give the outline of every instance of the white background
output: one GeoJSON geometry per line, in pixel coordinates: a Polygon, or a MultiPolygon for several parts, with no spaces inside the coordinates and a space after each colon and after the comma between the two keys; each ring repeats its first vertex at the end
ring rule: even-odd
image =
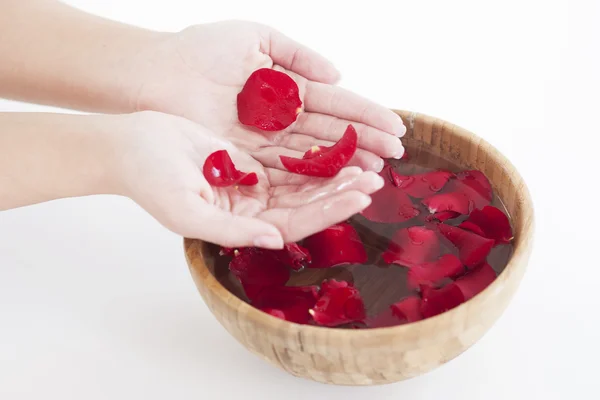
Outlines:
{"type": "MultiPolygon", "coordinates": [[[[468,352],[430,374],[398,384],[367,388],[332,387],[294,378],[250,355],[217,324],[197,294],[184,261],[181,239],[167,232],[128,199],[105,197],[61,201],[0,213],[0,399],[8,399],[278,399],[544,399],[597,399],[600,328],[599,321],[600,242],[598,162],[600,91],[600,6],[598,1],[381,1],[371,0],[352,6],[349,1],[297,1],[71,0],[72,4],[107,17],[160,30],[179,30],[190,24],[237,18],[267,23],[330,57],[343,73],[342,85],[389,106],[420,111],[449,120],[480,135],[500,149],[521,171],[535,199],[537,218],[536,245],[527,274],[512,304],[492,330],[468,352]]],[[[42,107],[0,101],[0,109],[19,111],[48,110],[42,107]]]]}

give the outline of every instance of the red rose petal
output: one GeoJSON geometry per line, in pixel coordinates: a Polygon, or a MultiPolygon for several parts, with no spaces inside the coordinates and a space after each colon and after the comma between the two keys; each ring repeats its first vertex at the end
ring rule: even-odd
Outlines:
{"type": "Polygon", "coordinates": [[[236,185],[245,185],[250,186],[258,184],[258,178],[256,173],[245,173],[236,169],[234,164],[226,150],[219,150],[209,155],[204,164],[203,169],[203,175],[210,185],[217,187],[224,187],[236,185]]]}
{"type": "Polygon", "coordinates": [[[306,267],[311,263],[311,256],[309,250],[295,243],[285,245],[284,249],[280,250],[274,250],[275,256],[283,263],[288,266],[295,271],[300,271],[306,267]]]}
{"type": "MultiPolygon", "coordinates": [[[[279,250],[275,250],[261,249],[261,252],[270,253],[282,263],[295,271],[300,271],[311,263],[311,256],[308,250],[301,246],[295,243],[288,244],[285,244],[283,249],[279,250]]],[[[221,247],[219,255],[232,255],[238,249],[221,247]]]]}
{"type": "Polygon", "coordinates": [[[422,292],[422,305],[421,310],[424,317],[427,318],[435,316],[456,307],[466,301],[465,297],[459,287],[454,284],[450,284],[440,289],[436,289],[429,287],[423,287],[422,292]]]}
{"type": "Polygon", "coordinates": [[[429,210],[433,214],[440,214],[443,212],[452,212],[458,214],[469,214],[471,207],[469,198],[466,194],[457,191],[457,192],[442,193],[424,198],[422,202],[429,210]]]}
{"type": "Polygon", "coordinates": [[[440,249],[440,245],[438,237],[434,231],[420,226],[415,226],[407,228],[399,229],[394,236],[387,250],[383,255],[384,261],[388,263],[394,263],[409,267],[435,260],[439,255],[440,249]]]}
{"type": "Polygon", "coordinates": [[[459,251],[459,257],[465,266],[469,267],[473,267],[484,261],[494,245],[494,240],[488,239],[469,231],[456,227],[444,224],[439,224],[438,228],[442,235],[446,237],[459,251]]]}
{"type": "Polygon", "coordinates": [[[274,256],[272,252],[257,248],[245,248],[234,252],[234,256],[229,265],[229,268],[232,273],[241,283],[248,298],[252,300],[264,289],[276,286],[284,286],[290,276],[289,269],[274,256]]]}
{"type": "Polygon", "coordinates": [[[471,271],[466,275],[458,279],[454,283],[461,291],[467,301],[482,291],[494,281],[497,275],[493,268],[487,263],[485,263],[471,271]]]}
{"type": "Polygon", "coordinates": [[[308,251],[312,257],[312,261],[308,268],[327,268],[347,264],[364,264],[367,260],[367,254],[363,244],[356,230],[349,223],[341,223],[330,227],[305,239],[302,244],[308,251]]]}
{"type": "Polygon", "coordinates": [[[280,156],[281,162],[286,169],[291,172],[303,175],[321,177],[333,177],[350,161],[357,149],[358,136],[355,129],[352,125],[348,125],[347,129],[341,139],[331,147],[319,147],[318,150],[311,149],[307,151],[301,159],[285,156],[280,156]]]}
{"type": "MultiPolygon", "coordinates": [[[[472,222],[464,221],[462,223],[457,226],[460,228],[466,230],[485,237],[485,235],[482,229],[477,225],[472,222]]],[[[472,211],[475,212],[476,210],[472,211]]]]}
{"type": "Polygon", "coordinates": [[[448,254],[440,257],[438,260],[431,262],[413,266],[408,272],[408,286],[412,288],[417,288],[423,285],[438,285],[443,279],[456,277],[465,271],[464,267],[459,258],[452,254],[448,254]]]}
{"type": "Polygon", "coordinates": [[[449,183],[447,190],[449,192],[462,192],[468,197],[472,205],[472,208],[478,208],[480,209],[491,203],[493,196],[492,186],[487,178],[482,172],[475,170],[468,170],[456,174],[456,179],[449,183]]]}
{"type": "Polygon", "coordinates": [[[338,282],[334,280],[331,280],[322,282],[320,296],[314,307],[310,312],[314,320],[318,325],[331,327],[353,322],[362,322],[366,317],[364,304],[359,292],[356,288],[346,282],[338,282]]]}
{"type": "Polygon", "coordinates": [[[361,212],[363,216],[371,221],[381,223],[398,223],[407,221],[419,215],[420,211],[414,206],[409,196],[402,190],[396,187],[391,181],[390,172],[393,169],[389,165],[384,168],[380,174],[384,179],[384,187],[371,195],[372,202],[371,205],[361,212]]]}
{"type": "Polygon", "coordinates": [[[454,177],[454,174],[448,171],[441,170],[429,172],[421,174],[408,176],[399,174],[393,168],[390,172],[394,185],[403,190],[409,195],[415,198],[422,198],[434,195],[441,190],[452,177],[454,177]]]}
{"type": "Polygon", "coordinates": [[[392,313],[400,319],[408,322],[412,322],[417,321],[423,319],[423,316],[421,312],[421,299],[415,296],[411,296],[404,299],[396,303],[391,305],[392,313]]]}
{"type": "Polygon", "coordinates": [[[239,120],[242,124],[252,126],[265,131],[279,131],[285,129],[295,121],[301,109],[302,103],[300,99],[298,86],[293,79],[286,74],[269,68],[264,68],[253,72],[246,82],[242,90],[237,97],[237,107],[239,120]]]}
{"type": "Polygon", "coordinates": [[[378,328],[396,326],[423,319],[421,311],[421,299],[415,296],[411,296],[400,301],[392,305],[374,317],[368,319],[366,323],[369,328],[378,328]]]}
{"type": "Polygon", "coordinates": [[[460,228],[469,230],[487,238],[495,240],[495,244],[509,244],[513,237],[512,229],[508,218],[504,212],[497,208],[492,206],[487,206],[482,209],[477,209],[473,210],[468,219],[459,225],[460,228]]]}
{"type": "Polygon", "coordinates": [[[312,318],[309,312],[315,305],[318,297],[318,287],[314,286],[288,287],[274,287],[265,289],[253,300],[252,304],[261,310],[279,318],[292,322],[303,324],[308,324],[312,318]]]}

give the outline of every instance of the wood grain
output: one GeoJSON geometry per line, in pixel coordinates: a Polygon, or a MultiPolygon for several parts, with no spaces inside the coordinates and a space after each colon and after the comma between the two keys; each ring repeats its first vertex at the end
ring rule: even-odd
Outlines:
{"type": "Polygon", "coordinates": [[[515,233],[514,252],[506,268],[492,284],[481,293],[461,306],[430,319],[397,327],[364,330],[331,329],[293,324],[270,316],[255,309],[227,291],[215,278],[208,268],[214,261],[208,250],[208,244],[195,240],[185,239],[184,246],[191,273],[201,295],[216,318],[235,338],[252,352],[293,375],[325,383],[344,385],[371,385],[395,382],[422,374],[447,362],[465,351],[485,334],[506,308],[518,287],[526,268],[531,250],[534,227],[533,207],[528,190],[522,178],[509,161],[484,140],[455,125],[426,115],[398,110],[408,128],[403,142],[412,156],[425,161],[430,154],[442,157],[467,169],[479,169],[489,177],[496,192],[505,205],[513,221],[515,233]]]}

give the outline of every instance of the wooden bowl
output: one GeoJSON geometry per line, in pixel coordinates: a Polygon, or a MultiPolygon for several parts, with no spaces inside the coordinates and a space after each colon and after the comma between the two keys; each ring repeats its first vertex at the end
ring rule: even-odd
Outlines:
{"type": "Polygon", "coordinates": [[[325,383],[343,385],[370,385],[390,383],[420,375],[449,361],[467,349],[483,336],[504,311],[520,283],[530,256],[533,232],[533,209],[528,190],[520,175],[506,158],[485,141],[469,132],[448,122],[417,113],[398,111],[407,125],[407,133],[403,141],[412,157],[424,159],[430,154],[446,159],[466,169],[478,169],[485,173],[510,214],[515,229],[514,251],[506,268],[491,285],[474,298],[454,309],[423,321],[395,327],[361,330],[334,329],[294,324],[271,316],[256,309],[242,301],[228,291],[216,280],[211,271],[214,261],[213,256],[207,251],[208,245],[200,241],[186,239],[184,244],[187,260],[194,280],[202,297],[219,322],[240,342],[252,352],[293,375],[325,383]]]}

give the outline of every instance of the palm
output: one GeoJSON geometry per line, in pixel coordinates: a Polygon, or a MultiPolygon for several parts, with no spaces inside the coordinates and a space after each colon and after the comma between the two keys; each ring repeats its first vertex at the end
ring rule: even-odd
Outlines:
{"type": "Polygon", "coordinates": [[[255,171],[259,176],[259,183],[255,186],[233,186],[222,188],[212,188],[205,182],[205,188],[210,188],[210,196],[203,196],[203,200],[234,216],[257,219],[276,226],[286,242],[296,241],[349,217],[363,208],[356,200],[361,198],[358,192],[369,194],[378,189],[380,184],[374,172],[363,173],[357,168],[346,168],[334,178],[328,179],[294,175],[277,169],[265,168],[251,157],[243,153],[233,151],[236,165],[240,170],[255,171]]]}
{"type": "Polygon", "coordinates": [[[352,122],[359,134],[359,149],[352,163],[364,169],[377,170],[382,166],[381,157],[401,156],[403,150],[399,141],[394,135],[401,135],[404,131],[402,123],[396,115],[384,108],[333,85],[338,74],[326,60],[269,28],[251,23],[227,22],[191,27],[176,35],[171,41],[164,43],[155,56],[160,61],[154,74],[166,71],[175,71],[169,79],[150,75],[140,100],[142,107],[186,117],[225,137],[249,153],[265,167],[282,169],[278,155],[299,157],[314,144],[329,145],[340,138],[348,124],[352,122]],[[273,134],[265,134],[240,124],[237,117],[236,98],[248,77],[254,70],[265,67],[281,69],[293,77],[299,86],[304,108],[297,121],[284,131],[273,134]]]}

